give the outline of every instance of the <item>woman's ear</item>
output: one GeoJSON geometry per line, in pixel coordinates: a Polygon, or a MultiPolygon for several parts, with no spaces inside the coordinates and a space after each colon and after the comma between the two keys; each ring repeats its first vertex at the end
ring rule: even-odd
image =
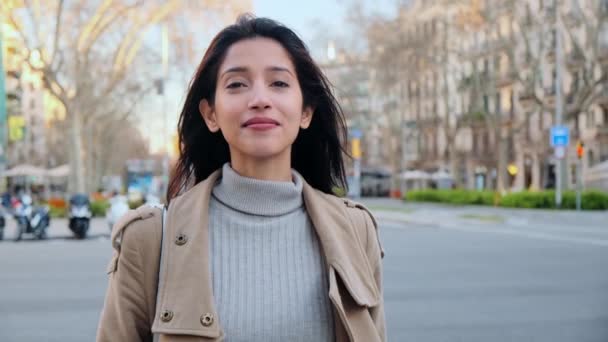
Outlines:
{"type": "Polygon", "coordinates": [[[213,133],[217,132],[220,128],[217,122],[216,114],[213,108],[209,103],[207,99],[204,99],[199,102],[199,111],[205,122],[209,130],[213,133]]]}
{"type": "Polygon", "coordinates": [[[304,108],[304,110],[301,119],[300,128],[305,129],[309,127],[313,116],[314,110],[312,107],[308,106],[304,108]]]}

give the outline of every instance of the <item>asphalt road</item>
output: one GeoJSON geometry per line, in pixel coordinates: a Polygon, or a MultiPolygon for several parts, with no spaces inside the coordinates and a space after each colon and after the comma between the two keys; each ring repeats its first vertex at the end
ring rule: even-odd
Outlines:
{"type": "MultiPolygon", "coordinates": [[[[540,239],[523,235],[496,234],[471,230],[446,229],[431,225],[420,225],[381,220],[381,236],[386,253],[384,284],[389,341],[437,342],[442,341],[485,342],[528,341],[567,342],[608,342],[608,246],[580,241],[540,239]]],[[[102,220],[94,221],[91,238],[81,241],[72,239],[65,220],[54,220],[48,241],[0,242],[0,342],[93,341],[107,281],[105,268],[111,252],[107,228],[102,220]]],[[[5,236],[11,239],[10,229],[5,236]]]]}

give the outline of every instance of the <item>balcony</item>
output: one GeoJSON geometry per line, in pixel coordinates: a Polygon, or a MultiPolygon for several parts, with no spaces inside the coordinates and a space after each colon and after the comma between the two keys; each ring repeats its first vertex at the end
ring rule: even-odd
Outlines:
{"type": "Polygon", "coordinates": [[[509,86],[513,84],[517,78],[517,73],[513,70],[511,68],[507,68],[507,70],[499,72],[498,76],[497,74],[496,85],[498,87],[504,87],[509,86]]]}
{"type": "Polygon", "coordinates": [[[499,50],[510,48],[513,46],[513,40],[511,37],[501,36],[491,42],[488,46],[489,49],[494,51],[499,50]]]}
{"type": "Polygon", "coordinates": [[[606,123],[605,122],[602,126],[598,126],[596,129],[596,137],[600,142],[608,144],[608,124],[606,123]]]}
{"type": "Polygon", "coordinates": [[[545,7],[544,11],[543,18],[546,22],[553,23],[555,22],[557,12],[557,8],[555,4],[553,3],[554,4],[549,4],[545,7]]]}
{"type": "Polygon", "coordinates": [[[600,95],[597,100],[598,104],[604,107],[608,107],[608,84],[605,84],[602,86],[602,90],[600,91],[600,95]]]}
{"type": "Polygon", "coordinates": [[[521,104],[524,108],[525,110],[529,110],[535,102],[535,92],[534,87],[530,86],[526,86],[519,94],[518,98],[521,104]]]}
{"type": "MultiPolygon", "coordinates": [[[[598,60],[599,60],[601,64],[608,64],[608,42],[601,44],[598,48],[598,60]]],[[[605,39],[608,41],[608,38],[605,39]]]]}
{"type": "Polygon", "coordinates": [[[566,64],[567,68],[571,71],[577,70],[584,66],[585,59],[581,51],[575,48],[574,50],[567,54],[566,59],[566,64]]]}
{"type": "Polygon", "coordinates": [[[564,22],[566,25],[571,26],[576,26],[580,24],[584,18],[582,14],[579,9],[571,9],[570,11],[563,16],[564,22]]]}

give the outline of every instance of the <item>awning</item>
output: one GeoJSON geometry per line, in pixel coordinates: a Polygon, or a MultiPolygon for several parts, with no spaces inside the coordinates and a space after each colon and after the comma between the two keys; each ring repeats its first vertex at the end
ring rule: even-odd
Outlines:
{"type": "Polygon", "coordinates": [[[16,177],[20,176],[39,177],[66,177],[69,175],[70,169],[68,164],[62,165],[58,167],[51,169],[47,169],[27,164],[21,164],[7,170],[0,175],[2,177],[16,177]]]}
{"type": "Polygon", "coordinates": [[[431,179],[431,175],[426,172],[418,170],[414,170],[412,171],[406,171],[402,172],[399,176],[401,179],[408,180],[429,180],[431,179]]]}
{"type": "Polygon", "coordinates": [[[47,170],[47,176],[52,177],[66,177],[68,176],[70,172],[70,168],[68,164],[66,164],[47,170]]]}
{"type": "Polygon", "coordinates": [[[46,169],[27,164],[22,164],[14,167],[3,172],[1,176],[5,177],[26,176],[30,176],[41,177],[46,176],[47,171],[46,169]]]}

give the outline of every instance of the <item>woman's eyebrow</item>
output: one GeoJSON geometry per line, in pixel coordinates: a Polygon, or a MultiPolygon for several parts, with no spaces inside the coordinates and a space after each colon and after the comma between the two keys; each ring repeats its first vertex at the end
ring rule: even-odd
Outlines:
{"type": "Polygon", "coordinates": [[[223,77],[227,74],[232,73],[242,73],[247,72],[250,70],[246,67],[242,66],[235,66],[237,67],[232,67],[226,70],[222,73],[221,77],[223,77]]]}
{"type": "Polygon", "coordinates": [[[286,72],[293,76],[294,76],[293,74],[288,68],[279,66],[271,66],[266,68],[266,71],[277,72],[286,72]]]}
{"type": "MultiPolygon", "coordinates": [[[[230,73],[244,73],[249,72],[249,68],[248,68],[244,66],[234,66],[236,67],[231,67],[227,69],[222,73],[220,78],[221,78],[230,73]]],[[[265,71],[270,72],[285,72],[293,76],[294,76],[290,69],[285,67],[279,66],[271,66],[266,68],[265,67],[265,71]]]]}

